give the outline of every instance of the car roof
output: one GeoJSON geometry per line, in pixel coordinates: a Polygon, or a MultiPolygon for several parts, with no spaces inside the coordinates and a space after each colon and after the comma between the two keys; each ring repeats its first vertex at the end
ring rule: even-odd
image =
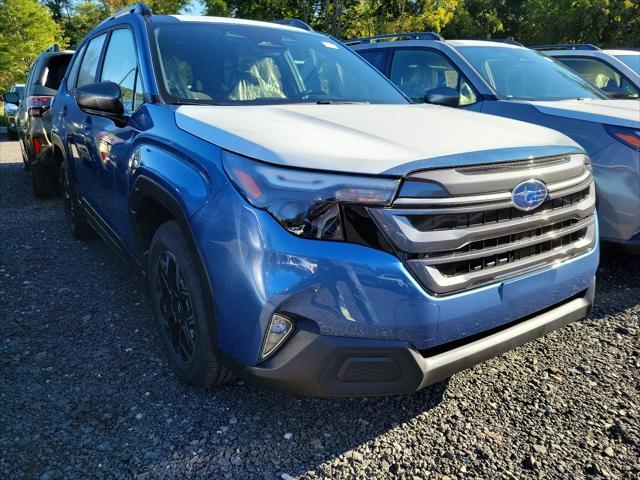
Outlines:
{"type": "Polygon", "coordinates": [[[261,21],[243,19],[227,17],[204,16],[188,15],[153,15],[149,17],[151,23],[172,23],[177,22],[230,24],[237,25],[245,25],[284,30],[298,32],[304,32],[310,34],[321,34],[321,32],[309,31],[301,28],[283,24],[261,21]]]}
{"type": "Polygon", "coordinates": [[[499,41],[483,40],[455,40],[415,39],[402,40],[379,41],[368,43],[359,43],[348,46],[355,50],[365,50],[383,47],[387,48],[391,46],[417,46],[427,44],[446,44],[452,47],[464,47],[468,46],[479,47],[508,48],[524,49],[525,47],[511,43],[499,41]]]}
{"type": "Polygon", "coordinates": [[[605,49],[604,52],[614,56],[617,55],[633,55],[640,56],[640,51],[635,50],[615,49],[605,49]]]}
{"type": "Polygon", "coordinates": [[[525,47],[511,43],[495,41],[487,40],[457,40],[446,40],[447,43],[454,47],[472,46],[481,47],[509,48],[521,49],[525,49],[525,47]]]}

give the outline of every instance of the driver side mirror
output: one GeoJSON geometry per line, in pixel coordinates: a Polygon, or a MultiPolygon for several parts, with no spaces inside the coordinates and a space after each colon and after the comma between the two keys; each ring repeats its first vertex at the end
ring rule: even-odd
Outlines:
{"type": "Polygon", "coordinates": [[[17,92],[7,92],[2,95],[2,96],[4,103],[18,105],[19,103],[19,96],[17,92]]]}
{"type": "Polygon", "coordinates": [[[110,117],[122,117],[124,113],[121,90],[119,86],[113,82],[100,82],[86,85],[76,88],[75,93],[75,98],[77,103],[80,108],[88,113],[110,117]]]}
{"type": "Polygon", "coordinates": [[[427,103],[438,105],[451,107],[455,107],[459,106],[460,99],[460,95],[458,91],[452,88],[448,87],[441,87],[439,88],[435,88],[427,91],[424,98],[424,102],[427,103]]]}

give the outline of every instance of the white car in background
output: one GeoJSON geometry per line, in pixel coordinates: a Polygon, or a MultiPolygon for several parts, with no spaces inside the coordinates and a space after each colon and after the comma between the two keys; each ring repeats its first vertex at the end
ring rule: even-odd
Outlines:
{"type": "Polygon", "coordinates": [[[628,50],[601,50],[597,46],[589,44],[567,44],[565,45],[545,45],[531,47],[563,63],[611,97],[615,98],[636,99],[640,98],[640,51],[628,50]]]}

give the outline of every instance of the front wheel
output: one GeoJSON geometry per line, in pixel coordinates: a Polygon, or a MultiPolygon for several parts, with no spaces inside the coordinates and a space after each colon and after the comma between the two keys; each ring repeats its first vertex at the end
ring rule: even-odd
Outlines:
{"type": "Polygon", "coordinates": [[[214,336],[213,327],[207,316],[203,294],[203,288],[194,261],[178,222],[170,221],[159,227],[153,238],[149,255],[149,288],[151,305],[158,328],[162,344],[171,366],[179,379],[185,383],[200,388],[209,388],[223,384],[231,378],[231,372],[219,362],[214,353],[214,336]]]}

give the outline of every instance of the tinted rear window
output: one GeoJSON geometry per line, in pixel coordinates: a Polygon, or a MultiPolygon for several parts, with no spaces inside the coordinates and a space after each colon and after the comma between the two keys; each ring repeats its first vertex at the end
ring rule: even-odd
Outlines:
{"type": "Polygon", "coordinates": [[[71,54],[67,55],[59,55],[50,57],[43,68],[36,82],[35,91],[35,95],[54,95],[59,87],[72,56],[71,54]]]}

